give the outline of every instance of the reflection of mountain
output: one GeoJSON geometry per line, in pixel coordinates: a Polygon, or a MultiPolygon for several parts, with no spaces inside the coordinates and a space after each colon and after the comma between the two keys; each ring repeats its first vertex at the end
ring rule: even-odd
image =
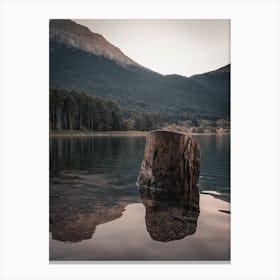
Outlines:
{"type": "MultiPolygon", "coordinates": [[[[109,222],[118,218],[121,217],[122,213],[124,209],[124,206],[115,206],[117,207],[107,208],[97,210],[90,214],[78,214],[62,216],[60,220],[52,221],[51,219],[50,229],[53,239],[65,242],[78,242],[87,239],[91,239],[96,229],[97,225],[109,222]]],[[[68,211],[68,209],[64,209],[64,211],[68,211]]]]}
{"type": "Polygon", "coordinates": [[[128,189],[134,189],[132,185],[118,186],[110,185],[106,176],[102,174],[80,174],[77,176],[75,172],[65,171],[60,171],[50,178],[50,230],[53,239],[65,242],[76,242],[92,238],[98,224],[103,224],[121,217],[123,211],[126,205],[133,202],[138,202],[128,189]]]}
{"type": "Polygon", "coordinates": [[[140,193],[142,201],[146,209],[146,214],[145,218],[147,230],[152,238],[155,240],[165,242],[181,239],[188,235],[196,233],[197,221],[199,214],[199,191],[197,186],[192,191],[190,196],[190,191],[172,192],[168,192],[156,191],[146,187],[140,187],[140,193]]]}
{"type": "Polygon", "coordinates": [[[94,138],[64,138],[50,138],[50,230],[54,239],[62,241],[76,242],[85,239],[91,238],[95,230],[97,225],[111,221],[120,217],[126,205],[131,203],[139,202],[139,195],[134,183],[138,173],[138,169],[142,158],[144,138],[120,138],[116,137],[94,138]]]}

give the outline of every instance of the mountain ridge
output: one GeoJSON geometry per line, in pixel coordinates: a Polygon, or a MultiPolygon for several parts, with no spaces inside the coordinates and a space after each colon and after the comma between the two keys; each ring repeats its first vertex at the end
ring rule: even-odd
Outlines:
{"type": "MultiPolygon", "coordinates": [[[[122,54],[126,57],[122,52],[120,61],[117,55],[108,55],[108,51],[111,47],[105,48],[102,53],[102,44],[99,52],[92,47],[93,33],[86,27],[66,20],[50,20],[50,87],[86,92],[91,95],[111,99],[117,102],[121,107],[126,117],[145,112],[158,112],[167,116],[169,122],[186,119],[201,118],[209,119],[230,118],[229,104],[230,100],[230,65],[205,73],[187,77],[175,74],[162,75],[144,67],[131,60],[124,60],[122,54]],[[85,38],[90,38],[87,43],[85,38]],[[57,25],[63,25],[57,29],[57,25]]],[[[103,43],[112,47],[114,52],[119,53],[117,48],[104,39],[103,43]]]]}
{"type": "Polygon", "coordinates": [[[189,78],[193,78],[200,75],[215,75],[219,73],[230,73],[230,69],[231,65],[230,63],[222,67],[220,67],[216,69],[202,73],[198,74],[191,75],[189,78]]]}
{"type": "Polygon", "coordinates": [[[71,20],[65,19],[58,20],[50,20],[50,39],[59,43],[63,43],[69,46],[75,47],[93,54],[100,55],[116,61],[121,64],[126,65],[132,65],[140,67],[143,67],[131,59],[123,53],[120,49],[113,45],[104,38],[101,34],[93,32],[88,28],[75,22],[71,20]]]}

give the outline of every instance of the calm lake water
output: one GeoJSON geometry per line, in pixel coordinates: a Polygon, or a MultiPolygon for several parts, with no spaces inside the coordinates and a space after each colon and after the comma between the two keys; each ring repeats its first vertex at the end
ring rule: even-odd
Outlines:
{"type": "Polygon", "coordinates": [[[202,152],[199,188],[200,211],[192,211],[184,216],[186,206],[181,195],[175,195],[163,196],[152,191],[138,189],[135,184],[140,170],[145,144],[145,137],[50,137],[50,261],[57,261],[120,261],[124,260],[139,261],[165,260],[200,261],[230,261],[230,135],[200,135],[195,137],[199,138],[202,152]]]}

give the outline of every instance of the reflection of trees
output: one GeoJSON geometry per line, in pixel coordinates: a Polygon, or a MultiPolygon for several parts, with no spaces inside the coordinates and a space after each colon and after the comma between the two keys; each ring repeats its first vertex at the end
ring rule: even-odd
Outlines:
{"type": "Polygon", "coordinates": [[[121,216],[125,206],[130,203],[139,202],[138,192],[134,184],[141,162],[145,138],[91,137],[78,138],[72,137],[58,138],[50,138],[50,230],[54,239],[62,241],[76,242],[92,237],[97,225],[111,221],[121,216]]]}
{"type": "Polygon", "coordinates": [[[78,242],[87,239],[91,239],[96,229],[97,225],[109,222],[121,217],[122,213],[124,209],[123,205],[109,208],[99,209],[94,212],[90,214],[82,213],[77,213],[73,215],[68,215],[60,216],[61,219],[56,219],[59,217],[55,215],[51,216],[50,226],[50,230],[53,239],[65,242],[78,242]]]}
{"type": "Polygon", "coordinates": [[[147,230],[152,238],[155,240],[165,242],[181,239],[188,235],[196,233],[197,221],[199,214],[199,191],[197,186],[191,191],[158,191],[145,187],[140,187],[139,189],[142,201],[146,209],[146,214],[145,218],[147,230]]]}
{"type": "Polygon", "coordinates": [[[122,151],[122,146],[120,141],[116,141],[119,139],[110,139],[110,137],[98,138],[92,138],[88,137],[80,138],[71,138],[73,137],[66,138],[60,137],[58,138],[50,138],[50,155],[51,169],[58,168],[87,169],[91,166],[93,166],[96,164],[110,164],[111,159],[117,160],[119,156],[122,151]]]}
{"type": "Polygon", "coordinates": [[[88,185],[87,183],[91,181],[95,182],[105,180],[94,175],[86,175],[81,178],[67,179],[61,177],[56,179],[57,181],[50,186],[50,231],[52,234],[53,239],[66,242],[76,242],[91,238],[96,229],[97,225],[111,221],[121,217],[125,207],[129,202],[122,198],[122,193],[118,187],[113,187],[107,188],[102,185],[88,185]],[[86,184],[81,184],[82,181],[86,184]]]}
{"type": "Polygon", "coordinates": [[[50,167],[51,171],[66,169],[70,169],[90,171],[94,169],[99,171],[101,173],[108,168],[111,171],[115,169],[132,170],[137,177],[138,172],[138,168],[141,163],[145,141],[145,138],[115,137],[60,137],[50,138],[50,139],[50,167]],[[135,168],[131,168],[131,163],[132,163],[135,168]]]}

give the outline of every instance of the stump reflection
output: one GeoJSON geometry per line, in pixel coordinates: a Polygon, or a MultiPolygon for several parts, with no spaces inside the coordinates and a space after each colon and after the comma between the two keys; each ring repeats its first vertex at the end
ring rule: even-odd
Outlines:
{"type": "Polygon", "coordinates": [[[157,241],[166,242],[181,239],[196,232],[198,216],[199,216],[199,193],[198,186],[192,188],[192,190],[170,191],[159,191],[142,185],[139,189],[142,201],[146,209],[145,221],[147,230],[152,238],[157,241]]]}

